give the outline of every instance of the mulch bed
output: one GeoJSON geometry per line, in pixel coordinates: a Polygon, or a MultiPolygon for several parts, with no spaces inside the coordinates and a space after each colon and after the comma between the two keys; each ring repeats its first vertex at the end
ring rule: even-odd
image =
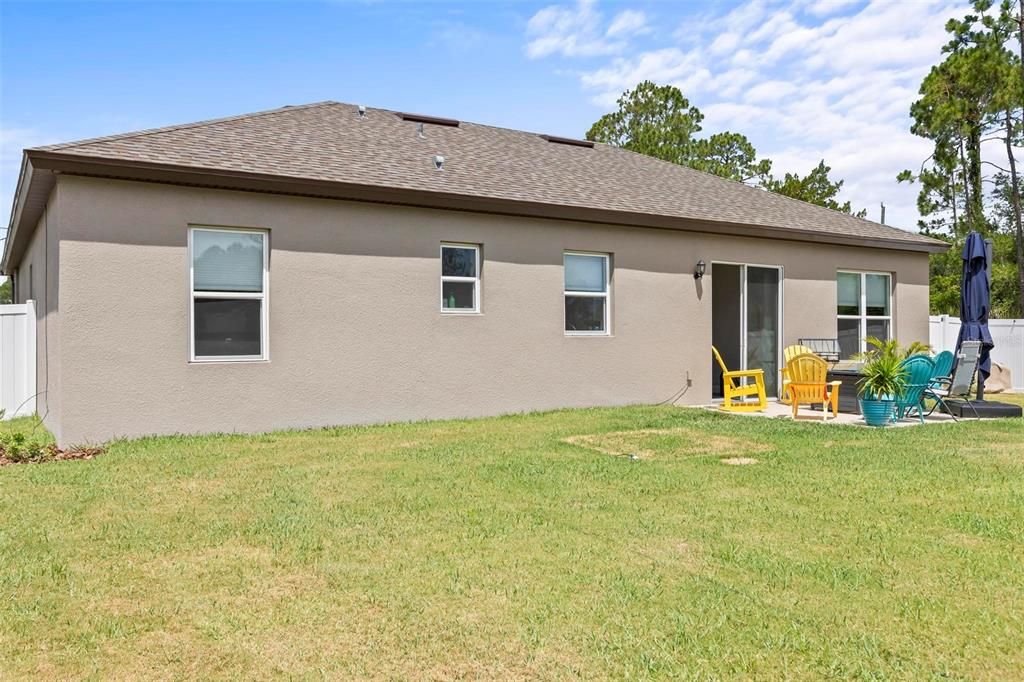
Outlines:
{"type": "Polygon", "coordinates": [[[79,460],[89,460],[103,453],[104,449],[100,447],[86,447],[63,450],[53,445],[48,445],[39,457],[28,459],[10,459],[4,451],[0,450],[0,467],[10,465],[23,464],[44,463],[56,461],[79,460]]]}

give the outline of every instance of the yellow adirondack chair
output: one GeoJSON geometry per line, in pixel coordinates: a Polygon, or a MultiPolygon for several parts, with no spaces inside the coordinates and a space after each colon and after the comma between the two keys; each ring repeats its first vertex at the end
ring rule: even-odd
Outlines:
{"type": "Polygon", "coordinates": [[[741,412],[758,411],[764,410],[767,406],[763,369],[729,371],[716,348],[712,346],[713,354],[722,371],[723,379],[724,401],[720,408],[727,411],[741,412]],[[743,383],[741,379],[754,379],[754,383],[743,383]],[[747,397],[757,397],[757,402],[747,401],[747,397]]]}
{"type": "Polygon", "coordinates": [[[786,387],[793,412],[793,418],[796,419],[800,405],[809,405],[822,404],[823,419],[827,420],[829,406],[834,416],[838,416],[839,381],[827,382],[828,364],[816,355],[808,353],[795,356],[787,364],[789,375],[789,382],[786,387]]]}
{"type": "Polygon", "coordinates": [[[814,354],[811,349],[802,345],[792,345],[785,348],[783,354],[784,363],[781,372],[781,395],[780,402],[787,404],[790,402],[787,387],[789,380],[788,363],[795,357],[802,354],[814,354]]]}

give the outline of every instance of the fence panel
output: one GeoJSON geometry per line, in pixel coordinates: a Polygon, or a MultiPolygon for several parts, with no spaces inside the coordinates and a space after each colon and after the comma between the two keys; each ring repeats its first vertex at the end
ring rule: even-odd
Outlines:
{"type": "Polygon", "coordinates": [[[0,305],[0,409],[4,409],[4,418],[30,415],[35,412],[36,374],[36,314],[33,300],[24,304],[0,305]]]}
{"type": "MultiPolygon", "coordinates": [[[[1014,390],[1024,391],[1024,320],[1018,319],[989,320],[989,327],[995,346],[991,354],[992,360],[1010,369],[1014,390]]],[[[960,329],[960,321],[957,317],[943,316],[930,316],[930,343],[935,350],[954,350],[960,329]]]]}

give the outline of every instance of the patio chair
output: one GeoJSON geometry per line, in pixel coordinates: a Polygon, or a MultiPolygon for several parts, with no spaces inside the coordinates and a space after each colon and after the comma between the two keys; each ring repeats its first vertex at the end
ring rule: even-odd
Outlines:
{"type": "Polygon", "coordinates": [[[925,419],[924,400],[924,393],[930,386],[934,372],[934,362],[929,356],[922,354],[916,354],[904,360],[901,364],[906,372],[906,384],[902,393],[896,397],[893,421],[901,420],[910,414],[912,410],[917,409],[920,421],[923,425],[925,419]]]}
{"type": "Polygon", "coordinates": [[[805,353],[792,358],[788,364],[790,380],[787,388],[792,406],[793,418],[797,418],[800,405],[809,405],[822,404],[823,419],[827,420],[829,406],[834,417],[838,416],[838,408],[840,381],[827,381],[828,365],[819,355],[805,353]]]}
{"type": "Polygon", "coordinates": [[[930,387],[934,385],[940,380],[950,378],[955,361],[955,355],[950,351],[942,351],[933,358],[934,366],[930,387]]]}
{"type": "Polygon", "coordinates": [[[928,412],[929,416],[939,405],[956,421],[956,416],[944,401],[949,398],[961,398],[974,414],[975,418],[981,418],[970,399],[971,390],[977,370],[981,348],[981,341],[966,341],[961,344],[960,353],[956,356],[953,370],[950,376],[946,378],[934,378],[924,393],[924,398],[936,401],[928,412]]]}
{"type": "Polygon", "coordinates": [[[840,357],[840,349],[838,339],[832,338],[800,338],[799,344],[810,349],[813,354],[828,362],[835,363],[839,361],[840,357]]]}
{"type": "Polygon", "coordinates": [[[790,380],[787,366],[791,359],[802,354],[813,354],[813,350],[803,345],[792,345],[784,348],[783,355],[784,365],[781,371],[781,395],[780,402],[788,405],[789,401],[787,386],[790,380]]]}
{"type": "Polygon", "coordinates": [[[721,369],[723,378],[723,393],[724,401],[720,408],[727,411],[741,412],[758,411],[766,409],[767,404],[763,369],[729,371],[716,348],[712,345],[712,350],[714,357],[721,369]],[[745,383],[744,379],[753,379],[754,383],[745,383]],[[755,397],[757,402],[747,401],[749,397],[755,397]]]}

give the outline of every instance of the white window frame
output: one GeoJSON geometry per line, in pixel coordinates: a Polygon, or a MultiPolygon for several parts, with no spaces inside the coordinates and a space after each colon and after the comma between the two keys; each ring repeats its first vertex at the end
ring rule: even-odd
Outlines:
{"type": "Polygon", "coordinates": [[[480,288],[481,276],[481,245],[477,244],[450,242],[441,242],[439,252],[441,267],[439,307],[442,314],[453,315],[479,314],[481,309],[481,293],[480,288]],[[474,259],[475,273],[474,277],[456,276],[447,276],[443,274],[443,267],[444,259],[443,252],[447,248],[472,249],[475,253],[474,259]],[[469,282],[473,284],[473,308],[446,308],[444,304],[444,282],[469,282]]]}
{"type": "Polygon", "coordinates": [[[872,271],[837,270],[837,297],[836,302],[837,320],[857,320],[859,325],[858,332],[859,352],[864,354],[867,350],[866,333],[868,320],[881,320],[888,321],[889,339],[896,339],[893,317],[894,298],[893,293],[893,273],[872,271]],[[860,288],[859,315],[838,315],[838,274],[860,275],[860,288]],[[867,296],[866,277],[869,275],[884,276],[888,278],[888,285],[887,289],[889,314],[884,316],[867,314],[867,296]]]}
{"type": "Polygon", "coordinates": [[[566,336],[603,337],[611,336],[612,314],[611,279],[612,275],[611,270],[612,265],[610,253],[599,252],[571,251],[563,251],[563,331],[566,336]],[[605,279],[603,292],[572,291],[565,288],[565,256],[576,256],[599,257],[605,259],[605,279]],[[569,296],[578,297],[592,297],[605,299],[605,327],[603,331],[587,331],[567,330],[564,299],[569,296]]]}
{"type": "Polygon", "coordinates": [[[260,229],[197,225],[188,228],[189,300],[189,323],[188,327],[189,339],[189,358],[191,363],[258,362],[269,361],[269,230],[260,229]],[[260,235],[263,240],[263,279],[261,292],[195,291],[194,278],[193,238],[196,231],[229,232],[260,235]],[[261,355],[214,356],[197,356],[195,352],[195,317],[194,310],[195,300],[204,298],[227,299],[255,299],[261,301],[261,355]]]}

